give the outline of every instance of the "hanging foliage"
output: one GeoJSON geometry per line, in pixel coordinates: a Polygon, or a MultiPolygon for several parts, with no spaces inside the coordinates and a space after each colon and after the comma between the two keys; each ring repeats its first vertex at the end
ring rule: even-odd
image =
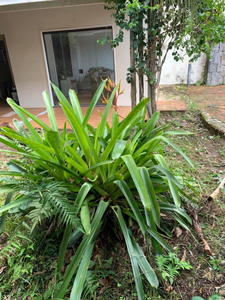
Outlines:
{"type": "Polygon", "coordinates": [[[169,49],[175,61],[182,60],[186,54],[189,56],[191,62],[199,58],[202,52],[210,56],[213,45],[225,40],[224,29],[225,29],[224,8],[224,0],[219,1],[213,0],[180,0],[176,1],[172,0],[148,0],[144,1],[134,0],[112,0],[107,2],[105,8],[113,11],[112,15],[119,30],[117,36],[112,40],[107,36],[102,42],[110,41],[113,49],[123,42],[124,35],[124,31],[131,31],[130,46],[132,49],[133,61],[128,69],[127,78],[128,83],[132,83],[132,74],[137,73],[139,78],[139,102],[143,96],[144,85],[143,76],[147,76],[149,87],[149,92],[150,102],[148,105],[148,111],[150,115],[156,110],[156,90],[159,84],[162,68],[167,56],[169,49]]]}

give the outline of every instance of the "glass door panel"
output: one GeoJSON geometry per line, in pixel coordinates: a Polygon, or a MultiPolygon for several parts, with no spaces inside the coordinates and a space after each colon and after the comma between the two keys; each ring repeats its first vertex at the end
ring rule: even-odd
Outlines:
{"type": "MultiPolygon", "coordinates": [[[[81,30],[45,33],[43,33],[50,80],[60,88],[64,95],[68,98],[69,89],[75,90],[78,95],[81,106],[88,106],[95,92],[102,80],[110,77],[113,82],[115,80],[114,73],[114,65],[113,52],[110,46],[110,43],[107,43],[103,46],[96,42],[107,35],[112,39],[112,29],[108,28],[102,28],[104,29],[81,30]]],[[[54,93],[54,105],[58,106],[58,101],[54,93]]],[[[100,99],[97,105],[103,105],[100,99]]]]}

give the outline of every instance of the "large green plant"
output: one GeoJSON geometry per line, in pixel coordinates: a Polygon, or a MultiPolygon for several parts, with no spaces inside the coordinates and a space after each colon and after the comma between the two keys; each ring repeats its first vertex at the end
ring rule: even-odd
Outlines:
{"type": "Polygon", "coordinates": [[[10,153],[14,153],[22,159],[12,159],[8,164],[9,171],[1,171],[0,175],[4,175],[0,187],[0,193],[10,193],[9,202],[14,192],[13,200],[0,209],[0,213],[23,211],[27,213],[34,226],[44,218],[54,216],[65,229],[59,252],[58,265],[58,274],[63,267],[66,248],[73,229],[83,233],[83,237],[71,262],[66,271],[60,287],[54,294],[55,299],[63,299],[75,273],[70,299],[80,299],[93,249],[97,236],[104,227],[107,221],[112,218],[122,232],[125,240],[130,258],[137,290],[138,299],[144,299],[144,294],[141,277],[145,276],[151,286],[158,287],[158,279],[139,245],[133,237],[128,221],[137,222],[145,239],[150,240],[156,254],[161,254],[164,247],[168,252],[173,250],[161,235],[162,231],[160,211],[165,211],[186,228],[191,221],[189,217],[181,207],[181,197],[184,193],[182,184],[177,180],[170,170],[163,155],[163,148],[165,144],[169,144],[187,160],[191,163],[182,151],[173,144],[168,138],[172,131],[168,131],[166,126],[155,127],[159,118],[158,111],[146,123],[145,118],[148,99],[143,100],[120,122],[117,113],[113,111],[111,127],[107,121],[116,90],[111,95],[97,128],[93,128],[88,122],[93,110],[101,95],[104,88],[105,81],[98,88],[85,116],[83,114],[77,96],[74,91],[69,91],[70,103],[56,86],[52,85],[65,115],[72,129],[68,133],[65,125],[63,130],[59,131],[50,99],[46,91],[43,95],[50,122],[50,127],[26,110],[18,106],[11,99],[7,100],[27,128],[26,131],[19,121],[14,121],[15,129],[1,128],[0,141],[15,150],[3,150],[10,153]],[[33,127],[28,118],[37,123],[42,130],[40,135],[33,127]]]}

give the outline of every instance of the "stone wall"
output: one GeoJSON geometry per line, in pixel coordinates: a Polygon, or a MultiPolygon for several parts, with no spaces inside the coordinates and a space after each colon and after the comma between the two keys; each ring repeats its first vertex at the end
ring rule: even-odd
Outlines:
{"type": "Polygon", "coordinates": [[[216,46],[214,46],[211,54],[211,58],[208,60],[207,77],[206,84],[214,86],[215,85],[225,84],[225,43],[221,43],[216,46]]]}

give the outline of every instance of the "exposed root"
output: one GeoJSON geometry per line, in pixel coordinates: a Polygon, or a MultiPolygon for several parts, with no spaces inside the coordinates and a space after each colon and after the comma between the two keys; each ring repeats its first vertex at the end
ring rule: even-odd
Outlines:
{"type": "Polygon", "coordinates": [[[193,219],[193,224],[200,239],[201,239],[205,246],[205,250],[211,257],[212,255],[211,250],[207,242],[204,237],[202,230],[199,223],[198,216],[198,212],[194,212],[193,219]]]}

